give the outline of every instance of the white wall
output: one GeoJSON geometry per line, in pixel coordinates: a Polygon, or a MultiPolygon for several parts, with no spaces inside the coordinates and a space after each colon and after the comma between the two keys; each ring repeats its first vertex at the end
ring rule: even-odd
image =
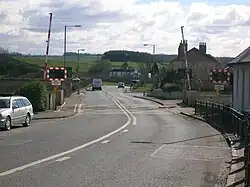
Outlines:
{"type": "Polygon", "coordinates": [[[243,65],[238,65],[233,67],[234,69],[233,88],[233,108],[240,111],[245,110],[250,110],[250,64],[247,64],[243,65]]]}

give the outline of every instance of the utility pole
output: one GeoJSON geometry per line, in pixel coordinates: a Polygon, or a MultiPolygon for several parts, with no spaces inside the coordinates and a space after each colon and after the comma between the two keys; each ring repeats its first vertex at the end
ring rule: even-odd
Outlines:
{"type": "Polygon", "coordinates": [[[187,55],[186,42],[184,38],[184,32],[183,30],[184,26],[181,26],[181,30],[183,43],[184,54],[184,58],[186,70],[186,74],[188,86],[188,90],[191,90],[191,86],[189,72],[188,66],[187,55]]]}
{"type": "Polygon", "coordinates": [[[67,27],[65,24],[64,31],[64,54],[63,58],[64,64],[64,68],[66,65],[66,37],[67,27]]]}

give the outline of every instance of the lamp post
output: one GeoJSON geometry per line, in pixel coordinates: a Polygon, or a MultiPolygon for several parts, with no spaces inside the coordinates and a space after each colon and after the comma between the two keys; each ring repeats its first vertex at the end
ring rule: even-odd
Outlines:
{"type": "MultiPolygon", "coordinates": [[[[143,46],[151,46],[153,51],[153,60],[152,61],[154,66],[155,58],[155,51],[156,45],[155,44],[151,44],[145,43],[147,44],[143,44],[143,46]]],[[[155,82],[155,78],[156,78],[155,72],[152,72],[153,76],[153,82],[155,82]]],[[[150,66],[147,68],[150,69],[150,66]]],[[[152,69],[153,69],[153,68],[152,67],[152,69]]]]}
{"type": "Polygon", "coordinates": [[[78,72],[79,68],[79,62],[80,58],[79,57],[80,53],[78,52],[82,51],[85,51],[85,49],[78,49],[77,52],[78,50],[77,59],[77,67],[76,72],[78,72]]]}
{"type": "Polygon", "coordinates": [[[64,57],[63,55],[64,59],[63,57],[64,64],[64,68],[66,65],[66,36],[67,28],[70,27],[81,27],[81,25],[65,25],[64,30],[64,57]]]}
{"type": "Polygon", "coordinates": [[[156,45],[154,44],[143,44],[143,46],[152,46],[153,50],[153,55],[155,55],[155,49],[156,45]]]}

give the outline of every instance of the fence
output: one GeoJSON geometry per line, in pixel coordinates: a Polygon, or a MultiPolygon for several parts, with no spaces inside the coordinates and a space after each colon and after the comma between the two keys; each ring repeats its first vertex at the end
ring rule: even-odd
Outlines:
{"type": "Polygon", "coordinates": [[[245,170],[245,186],[250,186],[250,127],[249,118],[247,114],[240,113],[240,112],[228,106],[207,101],[196,100],[195,103],[195,114],[202,116],[209,123],[214,125],[218,127],[222,130],[227,133],[233,133],[243,141],[244,141],[245,151],[244,150],[245,170]]]}

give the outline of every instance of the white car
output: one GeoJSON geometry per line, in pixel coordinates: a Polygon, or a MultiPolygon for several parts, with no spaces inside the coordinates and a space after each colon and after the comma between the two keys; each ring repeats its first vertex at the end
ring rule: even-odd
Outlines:
{"type": "Polygon", "coordinates": [[[34,115],[33,111],[33,107],[29,100],[25,97],[19,96],[7,96],[1,97],[0,95],[0,128],[7,130],[10,130],[12,126],[17,126],[15,125],[23,124],[24,128],[30,126],[30,123],[34,115]]]}
{"type": "Polygon", "coordinates": [[[93,79],[92,84],[92,91],[97,90],[102,90],[102,79],[93,79]]]}

